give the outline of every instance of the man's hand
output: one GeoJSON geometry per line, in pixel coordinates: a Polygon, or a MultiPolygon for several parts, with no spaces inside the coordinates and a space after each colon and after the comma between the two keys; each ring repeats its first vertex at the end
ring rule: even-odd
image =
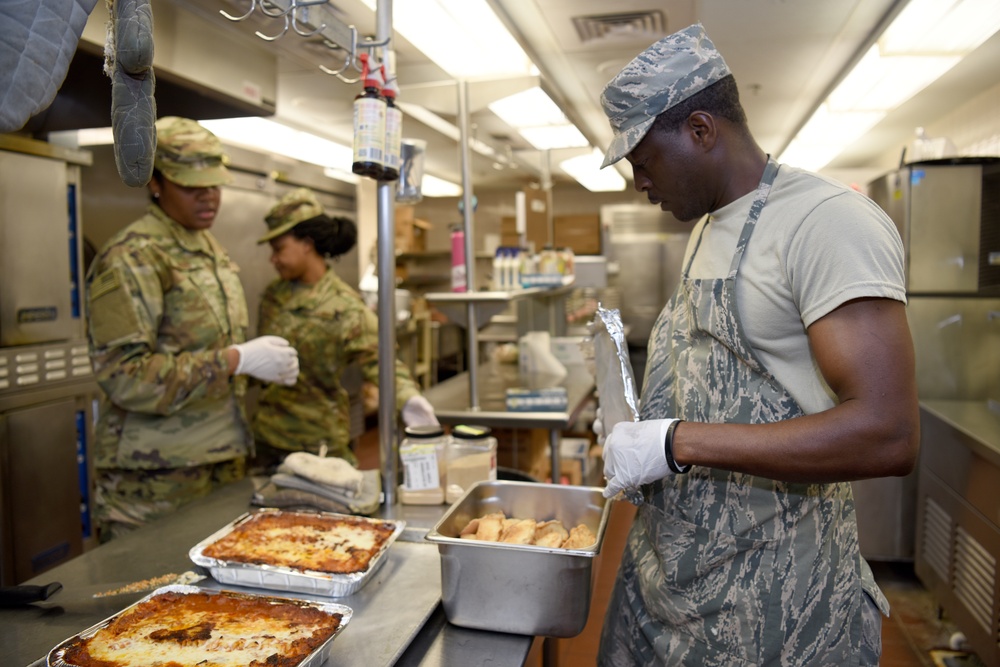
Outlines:
{"type": "Polygon", "coordinates": [[[278,383],[290,386],[296,383],[299,370],[298,354],[295,348],[291,347],[288,340],[277,336],[268,335],[259,337],[235,346],[239,354],[239,360],[234,375],[245,374],[267,382],[278,383]]]}
{"type": "Polygon", "coordinates": [[[607,436],[603,449],[604,465],[604,475],[608,482],[603,494],[605,498],[610,498],[627,489],[636,489],[641,485],[662,479],[673,474],[668,467],[664,447],[665,438],[670,424],[678,420],[672,419],[661,419],[636,422],[619,422],[607,436]]]}

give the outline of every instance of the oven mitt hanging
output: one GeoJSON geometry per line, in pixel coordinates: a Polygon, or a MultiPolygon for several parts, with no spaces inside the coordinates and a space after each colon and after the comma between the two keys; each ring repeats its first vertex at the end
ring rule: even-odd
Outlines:
{"type": "Polygon", "coordinates": [[[155,124],[156,115],[154,94],[155,82],[153,67],[153,20],[150,0],[107,0],[110,19],[108,27],[104,71],[112,78],[112,98],[111,121],[114,139],[114,154],[119,175],[125,184],[132,187],[143,187],[151,179],[156,145],[155,124]]]}
{"type": "Polygon", "coordinates": [[[0,2],[0,134],[20,130],[32,117],[50,106],[64,80],[86,22],[98,0],[37,0],[30,2],[0,2]]]}

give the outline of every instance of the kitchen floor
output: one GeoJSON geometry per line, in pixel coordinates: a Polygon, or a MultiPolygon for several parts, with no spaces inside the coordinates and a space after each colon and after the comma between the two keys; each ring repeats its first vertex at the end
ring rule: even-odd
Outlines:
{"type": "MultiPolygon", "coordinates": [[[[880,667],[984,667],[974,655],[961,651],[950,650],[950,642],[957,629],[946,620],[938,617],[938,608],[914,574],[912,564],[873,562],[872,566],[876,579],[889,601],[892,609],[891,618],[883,618],[882,631],[883,648],[880,667]]],[[[612,509],[601,553],[595,561],[596,581],[587,623],[582,633],[574,638],[556,640],[557,662],[562,667],[580,667],[595,664],[603,619],[635,508],[628,503],[618,502],[612,509]]],[[[361,436],[356,451],[362,469],[378,468],[378,431],[372,427],[361,436]]],[[[540,638],[535,643],[525,663],[526,667],[542,667],[543,642],[540,638]]]]}

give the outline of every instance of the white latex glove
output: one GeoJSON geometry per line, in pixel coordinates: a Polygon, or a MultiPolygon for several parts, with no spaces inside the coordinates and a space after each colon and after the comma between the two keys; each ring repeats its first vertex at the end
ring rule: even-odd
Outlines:
{"type": "Polygon", "coordinates": [[[664,449],[664,440],[669,426],[676,419],[660,419],[635,422],[619,422],[607,436],[603,449],[604,465],[604,475],[607,480],[607,485],[603,492],[604,498],[611,498],[623,491],[638,488],[640,485],[662,479],[673,474],[668,466],[664,449]]]}
{"type": "Polygon", "coordinates": [[[401,415],[405,425],[410,426],[438,425],[439,422],[435,415],[433,407],[426,398],[419,394],[408,399],[402,408],[401,415]]]}
{"type": "Polygon", "coordinates": [[[265,335],[234,346],[239,353],[240,357],[235,374],[245,374],[267,382],[283,384],[289,386],[296,384],[299,367],[297,350],[289,345],[289,341],[279,336],[265,335]]]}
{"type": "Polygon", "coordinates": [[[606,435],[603,420],[603,413],[602,408],[598,406],[595,412],[595,419],[592,425],[592,430],[596,437],[597,444],[603,446],[606,439],[606,435]]]}

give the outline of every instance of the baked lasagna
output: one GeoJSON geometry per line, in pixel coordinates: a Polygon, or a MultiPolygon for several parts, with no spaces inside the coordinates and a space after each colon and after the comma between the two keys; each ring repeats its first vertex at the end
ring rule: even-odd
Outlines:
{"type": "Polygon", "coordinates": [[[225,562],[277,566],[303,571],[337,574],[364,573],[395,531],[395,523],[340,515],[285,512],[261,512],[236,525],[232,531],[205,547],[201,555],[225,562]]]}
{"type": "Polygon", "coordinates": [[[229,592],[212,593],[202,591],[157,593],[122,612],[92,634],[85,634],[70,640],[59,649],[58,656],[65,664],[75,667],[292,667],[299,665],[335,635],[343,620],[343,614],[325,610],[319,605],[305,601],[247,595],[229,592]]]}

